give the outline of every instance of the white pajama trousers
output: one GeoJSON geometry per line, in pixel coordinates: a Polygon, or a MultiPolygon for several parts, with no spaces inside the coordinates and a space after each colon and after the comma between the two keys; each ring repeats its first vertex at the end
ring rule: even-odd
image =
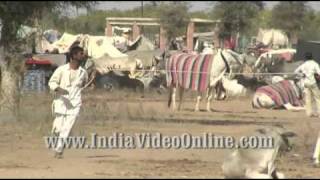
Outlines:
{"type": "Polygon", "coordinates": [[[52,133],[58,133],[59,135],[59,137],[57,145],[55,149],[56,152],[63,152],[63,140],[67,139],[77,118],[78,116],[78,114],[60,114],[56,113],[56,117],[53,123],[52,133]]]}
{"type": "Polygon", "coordinates": [[[317,108],[317,112],[315,113],[319,112],[320,108],[320,92],[319,88],[315,85],[307,88],[305,88],[305,97],[306,105],[305,103],[306,111],[307,116],[311,116],[312,115],[314,110],[313,109],[313,104],[314,102],[317,108]]]}
{"type": "Polygon", "coordinates": [[[320,159],[320,132],[319,132],[315,148],[313,156],[314,160],[319,163],[320,159]]]}

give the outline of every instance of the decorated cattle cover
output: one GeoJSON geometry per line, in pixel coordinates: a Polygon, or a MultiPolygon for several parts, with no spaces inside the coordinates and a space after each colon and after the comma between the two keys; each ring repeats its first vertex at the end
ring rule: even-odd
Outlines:
{"type": "Polygon", "coordinates": [[[204,92],[207,88],[209,84],[210,76],[210,72],[213,59],[213,54],[197,54],[197,55],[185,53],[178,53],[171,56],[170,58],[166,63],[166,67],[167,85],[169,86],[173,85],[174,87],[177,83],[185,89],[190,89],[196,91],[204,92]]]}
{"type": "Polygon", "coordinates": [[[257,89],[257,92],[263,93],[269,96],[275,103],[277,107],[281,107],[285,104],[289,103],[293,105],[294,106],[303,106],[303,102],[302,99],[299,94],[296,93],[292,84],[288,80],[284,80],[277,83],[271,85],[263,86],[257,89]]]}

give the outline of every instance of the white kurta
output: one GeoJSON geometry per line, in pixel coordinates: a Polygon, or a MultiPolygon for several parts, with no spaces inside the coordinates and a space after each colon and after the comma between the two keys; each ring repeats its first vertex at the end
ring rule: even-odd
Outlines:
{"type": "Polygon", "coordinates": [[[316,73],[320,75],[320,68],[318,63],[313,60],[309,60],[307,61],[298,67],[295,71],[295,73],[301,73],[305,74],[305,77],[303,79],[304,84],[307,88],[308,87],[316,85],[316,81],[314,75],[316,73]]]}
{"type": "Polygon", "coordinates": [[[320,109],[320,91],[317,85],[316,79],[315,79],[314,75],[316,74],[320,74],[320,68],[318,63],[313,60],[308,60],[297,68],[294,73],[302,73],[305,75],[302,80],[303,80],[304,85],[305,89],[304,88],[305,94],[305,103],[306,101],[305,107],[307,116],[312,116],[314,110],[313,106],[313,102],[315,102],[316,108],[318,112],[320,109]]]}
{"type": "Polygon", "coordinates": [[[70,93],[66,95],[60,95],[56,97],[53,102],[53,108],[54,108],[53,112],[55,113],[56,117],[53,123],[53,127],[52,129],[53,133],[59,133],[59,139],[57,147],[54,149],[58,152],[63,152],[63,145],[62,140],[68,137],[80,111],[80,108],[82,103],[81,98],[81,94],[82,88],[88,80],[88,75],[86,71],[81,67],[76,70],[71,70],[69,63],[60,67],[56,70],[52,76],[49,81],[49,85],[50,89],[54,91],[55,89],[59,87],[68,91],[70,93]]]}
{"type": "MultiPolygon", "coordinates": [[[[307,114],[308,116],[312,115],[313,108],[312,105],[312,101],[315,100],[317,105],[317,108],[320,108],[320,92],[318,86],[317,88],[317,83],[315,78],[314,75],[316,73],[320,75],[320,68],[318,63],[313,60],[308,60],[303,64],[296,69],[294,73],[298,73],[301,72],[305,74],[304,80],[304,84],[306,88],[305,90],[306,98],[306,108],[307,114]]],[[[320,162],[320,133],[319,131],[318,137],[314,151],[313,158],[315,161],[315,163],[319,164],[320,162]]]]}
{"type": "Polygon", "coordinates": [[[70,94],[57,96],[53,103],[54,113],[63,114],[78,114],[82,103],[81,98],[81,92],[82,88],[88,80],[88,75],[86,71],[81,67],[79,67],[73,80],[71,79],[71,75],[72,69],[71,69],[69,64],[66,64],[56,69],[49,81],[49,86],[52,91],[59,87],[68,91],[69,93],[70,94]]]}

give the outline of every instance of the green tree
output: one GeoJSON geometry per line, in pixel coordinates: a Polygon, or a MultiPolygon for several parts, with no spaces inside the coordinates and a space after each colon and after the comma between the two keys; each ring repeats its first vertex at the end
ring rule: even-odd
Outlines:
{"type": "Polygon", "coordinates": [[[320,41],[320,34],[318,33],[320,29],[320,13],[312,10],[311,9],[308,13],[307,11],[305,18],[304,16],[304,21],[302,29],[298,35],[299,37],[299,39],[308,40],[320,41]]]}
{"type": "Polygon", "coordinates": [[[297,38],[297,36],[301,31],[305,22],[305,17],[310,10],[308,6],[307,5],[307,1],[280,1],[272,10],[272,26],[276,28],[284,30],[288,35],[288,36],[291,40],[297,38]]]}
{"type": "Polygon", "coordinates": [[[15,119],[19,119],[20,94],[19,87],[19,78],[21,70],[24,64],[22,53],[26,50],[24,44],[31,45],[28,42],[28,38],[23,38],[17,35],[22,25],[34,25],[37,27],[39,24],[39,20],[45,13],[57,11],[70,6],[81,7],[89,7],[95,2],[75,1],[45,1],[41,2],[37,1],[0,1],[0,20],[2,25],[0,42],[1,80],[1,105],[9,110],[9,116],[15,119]]]}
{"type": "Polygon", "coordinates": [[[251,1],[251,3],[256,5],[259,9],[260,10],[264,10],[265,5],[263,1],[251,1]]]}
{"type": "MultiPolygon", "coordinates": [[[[132,9],[123,11],[117,9],[107,10],[98,10],[92,11],[86,15],[82,15],[72,18],[68,18],[68,23],[66,23],[66,26],[63,31],[68,31],[74,33],[87,33],[97,35],[103,35],[105,31],[106,22],[106,18],[109,17],[141,17],[141,7],[137,7],[132,9]],[[83,26],[87,23],[87,27],[83,26]]],[[[143,11],[144,17],[158,17],[160,13],[159,11],[159,7],[157,6],[153,6],[152,4],[148,3],[144,5],[143,11]]],[[[62,19],[60,24],[62,24],[62,19]]]]}
{"type": "Polygon", "coordinates": [[[269,29],[272,28],[271,22],[272,12],[273,11],[266,9],[260,10],[256,17],[252,19],[251,28],[248,29],[247,32],[248,35],[257,36],[258,32],[259,32],[259,28],[265,29],[269,29]]]}
{"type": "Polygon", "coordinates": [[[160,9],[159,9],[161,13],[159,19],[160,17],[160,22],[163,26],[164,30],[166,31],[166,35],[168,40],[167,42],[170,42],[175,38],[182,35],[186,32],[186,28],[188,23],[190,20],[190,16],[188,12],[189,7],[187,3],[179,2],[180,3],[174,2],[176,3],[162,4],[161,3],[160,9]]]}
{"type": "Polygon", "coordinates": [[[263,9],[264,5],[262,1],[251,1],[253,2],[247,1],[219,1],[215,3],[214,2],[213,15],[214,19],[220,19],[222,23],[221,32],[220,36],[223,38],[224,37],[228,37],[232,35],[233,34],[238,33],[245,34],[252,26],[252,21],[256,18],[258,13],[259,13],[259,10],[263,9]]]}
{"type": "Polygon", "coordinates": [[[155,7],[160,6],[158,5],[162,2],[160,1],[151,1],[149,2],[151,6],[155,7]]]}
{"type": "Polygon", "coordinates": [[[271,28],[272,24],[272,11],[270,10],[265,9],[265,10],[260,11],[259,15],[258,16],[254,21],[254,24],[257,24],[257,27],[260,28],[260,27],[266,29],[271,28]]]}

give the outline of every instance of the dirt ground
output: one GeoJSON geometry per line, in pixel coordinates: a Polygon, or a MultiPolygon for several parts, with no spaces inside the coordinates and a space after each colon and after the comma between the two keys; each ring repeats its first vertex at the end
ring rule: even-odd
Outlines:
{"type": "MultiPolygon", "coordinates": [[[[106,136],[116,132],[123,133],[129,135],[136,133],[148,132],[153,133],[159,132],[165,135],[180,135],[184,133],[189,133],[193,135],[200,135],[205,132],[210,132],[214,134],[238,137],[251,134],[258,128],[280,124],[299,135],[294,140],[294,149],[278,159],[276,165],[279,170],[284,173],[287,178],[315,178],[320,176],[320,170],[312,166],[311,159],[313,150],[316,140],[316,136],[320,128],[320,118],[307,118],[304,112],[290,112],[283,110],[262,110],[252,109],[250,97],[232,99],[224,101],[212,101],[213,113],[205,112],[205,102],[201,103],[201,112],[193,112],[195,95],[187,93],[182,112],[173,112],[167,108],[167,94],[160,94],[155,93],[145,94],[143,99],[139,94],[129,93],[117,93],[95,92],[84,96],[82,113],[73,130],[73,135],[83,135],[88,136],[92,133],[106,136]]],[[[0,178],[122,178],[126,177],[135,178],[223,178],[221,168],[224,157],[229,150],[225,149],[114,149],[98,149],[94,150],[82,149],[66,149],[63,159],[55,159],[51,150],[47,149],[43,137],[50,134],[53,118],[51,114],[51,97],[47,95],[23,95],[23,117],[21,122],[14,122],[0,121],[0,178]]]]}

